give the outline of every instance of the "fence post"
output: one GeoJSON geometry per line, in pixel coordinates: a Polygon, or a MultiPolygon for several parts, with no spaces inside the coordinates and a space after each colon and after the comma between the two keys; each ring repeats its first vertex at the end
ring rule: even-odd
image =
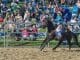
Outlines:
{"type": "Polygon", "coordinates": [[[3,27],[4,37],[4,49],[6,46],[6,35],[3,27]]]}
{"type": "MultiPolygon", "coordinates": [[[[48,43],[48,47],[50,47],[50,40],[48,43]]],[[[48,32],[47,35],[48,36],[49,36],[48,32]]]]}
{"type": "MultiPolygon", "coordinates": [[[[48,31],[47,33],[47,28],[46,31],[46,37],[50,36],[49,35],[48,31]]],[[[47,47],[50,47],[50,43],[49,41],[47,47]]]]}

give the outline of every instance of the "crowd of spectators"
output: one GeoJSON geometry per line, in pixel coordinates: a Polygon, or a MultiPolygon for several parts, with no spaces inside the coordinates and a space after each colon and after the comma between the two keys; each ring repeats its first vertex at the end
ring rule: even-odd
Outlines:
{"type": "MultiPolygon", "coordinates": [[[[0,3],[0,28],[4,26],[5,28],[12,31],[17,30],[20,28],[21,28],[21,30],[23,37],[29,36],[29,34],[31,34],[26,32],[29,30],[31,32],[31,31],[35,33],[31,33],[32,34],[35,36],[36,36],[35,32],[36,33],[38,32],[38,28],[42,25],[40,24],[46,24],[44,23],[46,19],[45,19],[46,17],[50,18],[51,21],[57,23],[66,23],[70,22],[75,23],[79,21],[80,17],[80,1],[78,0],[60,0],[62,1],[56,0],[25,0],[23,1],[15,0],[8,2],[8,0],[2,0],[0,3]]],[[[77,24],[76,26],[78,27],[77,24]]]]}

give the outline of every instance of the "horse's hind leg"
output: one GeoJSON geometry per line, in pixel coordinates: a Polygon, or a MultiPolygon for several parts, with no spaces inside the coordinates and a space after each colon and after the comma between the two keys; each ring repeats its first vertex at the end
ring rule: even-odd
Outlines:
{"type": "Polygon", "coordinates": [[[68,44],[69,46],[69,50],[71,50],[71,45],[72,47],[71,40],[72,39],[67,39],[68,44]]]}
{"type": "Polygon", "coordinates": [[[78,40],[75,40],[77,46],[80,47],[78,40]]]}
{"type": "Polygon", "coordinates": [[[76,36],[75,34],[74,38],[76,45],[78,45],[79,48],[80,46],[78,40],[77,34],[76,36]]]}
{"type": "Polygon", "coordinates": [[[62,39],[60,40],[59,40],[58,44],[51,50],[55,50],[58,46],[59,47],[63,41],[62,39]]]}

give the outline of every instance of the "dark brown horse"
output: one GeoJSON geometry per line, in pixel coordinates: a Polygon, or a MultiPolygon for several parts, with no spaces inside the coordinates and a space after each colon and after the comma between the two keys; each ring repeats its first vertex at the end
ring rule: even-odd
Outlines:
{"type": "MultiPolygon", "coordinates": [[[[74,33],[70,31],[70,30],[67,25],[64,26],[63,24],[63,28],[65,29],[65,32],[62,33],[60,38],[58,38],[58,42],[59,40],[58,44],[52,49],[54,50],[61,45],[61,43],[65,40],[67,40],[69,47],[69,51],[71,48],[71,44],[72,46],[71,42],[72,38],[75,40],[76,44],[76,46],[77,44],[79,48],[80,46],[78,42],[78,39],[77,34],[74,33]]],[[[40,47],[41,52],[47,44],[53,39],[57,39],[56,36],[55,31],[56,33],[55,29],[56,31],[56,25],[55,25],[49,20],[46,21],[46,26],[48,30],[48,34],[49,33],[45,39],[42,43],[40,47]]]]}

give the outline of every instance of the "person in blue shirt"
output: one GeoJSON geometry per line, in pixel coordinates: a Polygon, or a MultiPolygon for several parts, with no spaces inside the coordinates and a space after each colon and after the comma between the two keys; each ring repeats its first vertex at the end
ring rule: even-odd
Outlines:
{"type": "Polygon", "coordinates": [[[8,2],[8,0],[2,0],[2,3],[6,5],[8,2]]]}
{"type": "Polygon", "coordinates": [[[62,16],[62,17],[66,23],[67,22],[70,21],[72,16],[72,13],[69,8],[63,8],[62,12],[61,10],[62,16]]]}
{"type": "Polygon", "coordinates": [[[78,5],[74,5],[72,9],[72,13],[74,16],[74,14],[78,16],[78,10],[79,10],[77,6],[78,5]]]}
{"type": "Polygon", "coordinates": [[[27,3],[31,2],[31,0],[25,0],[26,4],[27,3]]]}
{"type": "Polygon", "coordinates": [[[55,20],[56,23],[61,23],[62,21],[62,15],[60,11],[57,13],[57,16],[55,20]]]}

